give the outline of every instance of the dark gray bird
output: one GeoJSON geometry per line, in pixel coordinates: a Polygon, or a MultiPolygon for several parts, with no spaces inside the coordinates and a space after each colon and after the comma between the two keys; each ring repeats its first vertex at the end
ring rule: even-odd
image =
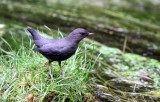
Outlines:
{"type": "Polygon", "coordinates": [[[34,42],[37,47],[38,48],[33,49],[33,50],[38,52],[40,53],[48,59],[49,61],[48,66],[49,64],[49,72],[51,79],[51,80],[55,80],[54,79],[52,75],[50,66],[51,62],[56,61],[58,61],[62,74],[63,78],[65,75],[61,67],[61,61],[65,60],[71,57],[75,52],[78,46],[78,43],[84,38],[89,35],[91,35],[95,33],[90,33],[86,30],[82,28],[78,28],[74,30],[66,37],[59,39],[49,39],[45,38],[38,34],[35,30],[30,27],[27,27],[27,29],[31,34],[33,38],[34,42]]]}

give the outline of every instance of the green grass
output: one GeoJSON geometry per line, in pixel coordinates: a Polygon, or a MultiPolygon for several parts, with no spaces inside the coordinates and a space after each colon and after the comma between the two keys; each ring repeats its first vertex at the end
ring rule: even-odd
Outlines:
{"type": "MultiPolygon", "coordinates": [[[[52,70],[53,77],[55,78],[55,82],[51,82],[49,74],[48,66],[43,63],[48,62],[48,60],[40,54],[31,50],[35,47],[34,46],[31,40],[29,40],[29,46],[25,47],[22,37],[22,43],[19,45],[16,41],[14,37],[12,35],[12,37],[13,42],[17,50],[13,50],[9,43],[4,39],[2,39],[8,47],[9,47],[10,51],[6,51],[2,49],[0,50],[3,52],[8,53],[5,55],[1,55],[0,68],[0,101],[11,101],[24,102],[28,100],[26,98],[29,93],[33,94],[35,98],[33,99],[36,101],[43,101],[45,102],[50,99],[54,99],[51,101],[55,101],[64,102],[66,99],[74,102],[77,101],[81,102],[87,99],[92,97],[92,95],[89,89],[88,90],[89,85],[88,82],[90,81],[89,74],[90,72],[93,68],[96,61],[92,62],[92,56],[89,58],[87,58],[87,45],[84,45],[84,49],[80,48],[78,48],[78,49],[74,55],[65,62],[65,60],[62,64],[62,68],[65,72],[65,78],[61,78],[61,72],[57,62],[53,62],[51,66],[52,70]]],[[[93,52],[94,51],[94,47],[92,44],[93,48],[93,52]]]]}

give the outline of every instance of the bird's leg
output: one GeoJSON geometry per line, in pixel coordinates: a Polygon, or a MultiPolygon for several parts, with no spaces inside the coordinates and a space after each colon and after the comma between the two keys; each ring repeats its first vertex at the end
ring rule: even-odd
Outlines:
{"type": "Polygon", "coordinates": [[[50,65],[51,67],[51,63],[50,60],[48,64],[49,68],[49,74],[51,78],[51,81],[54,81],[54,79],[52,75],[51,69],[50,65]]]}
{"type": "Polygon", "coordinates": [[[62,69],[61,65],[61,61],[58,61],[59,65],[62,75],[62,77],[65,77],[65,74],[62,69]]]}

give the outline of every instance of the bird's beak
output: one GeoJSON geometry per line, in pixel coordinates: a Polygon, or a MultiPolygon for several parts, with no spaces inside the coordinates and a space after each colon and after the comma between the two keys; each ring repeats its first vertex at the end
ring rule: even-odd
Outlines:
{"type": "Polygon", "coordinates": [[[94,33],[90,33],[87,35],[94,35],[94,33]]]}

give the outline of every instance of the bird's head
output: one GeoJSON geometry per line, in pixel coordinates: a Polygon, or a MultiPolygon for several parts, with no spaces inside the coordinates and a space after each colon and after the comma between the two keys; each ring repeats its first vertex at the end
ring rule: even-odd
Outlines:
{"type": "Polygon", "coordinates": [[[93,35],[95,33],[91,33],[86,30],[82,28],[78,28],[74,30],[67,36],[73,41],[78,42],[80,41],[84,38],[89,35],[93,35]]]}

